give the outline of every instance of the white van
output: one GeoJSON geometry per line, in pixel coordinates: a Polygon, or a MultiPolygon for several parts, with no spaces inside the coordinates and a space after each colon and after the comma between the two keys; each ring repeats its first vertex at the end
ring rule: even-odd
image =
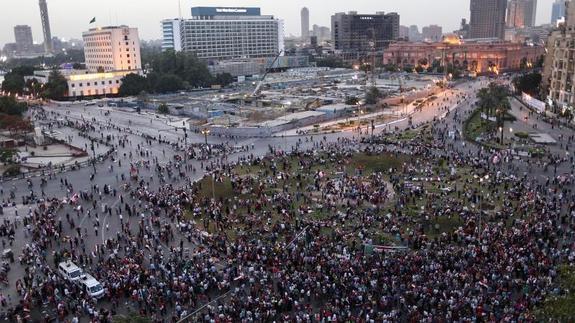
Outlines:
{"type": "Polygon", "coordinates": [[[71,282],[74,282],[80,279],[80,277],[82,274],[82,270],[76,265],[72,262],[68,260],[64,262],[60,262],[58,266],[58,271],[61,276],[67,280],[71,282]]]}
{"type": "Polygon", "coordinates": [[[105,291],[102,285],[92,276],[88,274],[83,274],[78,282],[80,285],[83,291],[84,291],[89,295],[94,298],[98,299],[104,296],[105,291]]]}

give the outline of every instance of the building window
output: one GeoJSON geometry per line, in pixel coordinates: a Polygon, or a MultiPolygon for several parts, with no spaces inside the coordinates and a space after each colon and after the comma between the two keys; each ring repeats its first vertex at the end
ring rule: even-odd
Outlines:
{"type": "Polygon", "coordinates": [[[116,80],[116,84],[119,84],[119,80],[116,80]]]}
{"type": "Polygon", "coordinates": [[[90,86],[90,82],[87,82],[87,86],[90,86]]]}
{"type": "Polygon", "coordinates": [[[101,85],[105,85],[105,81],[101,81],[101,85]]]}

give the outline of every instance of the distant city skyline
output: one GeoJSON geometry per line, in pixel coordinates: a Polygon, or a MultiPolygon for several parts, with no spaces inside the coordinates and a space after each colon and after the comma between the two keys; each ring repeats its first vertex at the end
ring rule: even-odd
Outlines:
{"type": "MultiPolygon", "coordinates": [[[[377,11],[398,12],[402,26],[417,25],[421,27],[435,24],[443,27],[443,32],[447,33],[457,29],[462,18],[469,18],[469,0],[436,0],[431,6],[428,0],[411,0],[403,2],[393,2],[375,3],[370,0],[360,0],[351,2],[340,0],[331,1],[329,7],[319,0],[280,2],[269,0],[259,0],[239,1],[181,0],[182,17],[189,17],[191,6],[254,6],[261,7],[263,14],[273,15],[285,21],[285,36],[299,36],[301,32],[301,8],[308,7],[310,14],[310,25],[330,26],[331,15],[340,12],[356,11],[360,13],[373,13],[377,11]]],[[[72,6],[69,0],[47,0],[53,36],[65,39],[81,39],[81,33],[96,25],[89,25],[89,21],[96,16],[98,26],[124,24],[138,28],[142,40],[153,40],[161,38],[160,20],[178,17],[178,0],[172,0],[158,2],[151,0],[143,0],[136,3],[129,1],[100,0],[98,7],[86,0],[76,0],[72,6]]],[[[5,14],[0,21],[0,46],[14,41],[13,27],[17,25],[31,25],[35,43],[43,43],[42,28],[37,0],[18,1],[14,0],[3,0],[2,5],[10,10],[9,14],[5,14]]],[[[550,22],[552,4],[555,0],[539,0],[536,21],[537,25],[550,22]]]]}

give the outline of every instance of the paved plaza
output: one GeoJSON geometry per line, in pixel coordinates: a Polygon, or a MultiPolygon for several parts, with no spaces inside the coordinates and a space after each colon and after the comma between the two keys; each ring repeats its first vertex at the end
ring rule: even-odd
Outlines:
{"type": "MultiPolygon", "coordinates": [[[[98,161],[64,172],[57,167],[1,182],[0,199],[3,203],[0,230],[3,248],[13,251],[14,262],[7,258],[0,293],[3,315],[8,321],[109,322],[115,315],[144,316],[154,322],[389,321],[532,321],[535,317],[532,311],[555,290],[559,266],[575,262],[573,184],[573,130],[550,125],[512,99],[513,131],[544,133],[558,142],[545,148],[546,155],[538,159],[516,157],[510,150],[494,151],[462,140],[464,122],[475,108],[476,92],[490,82],[485,78],[458,84],[418,109],[410,105],[404,115],[376,127],[314,135],[295,130],[264,138],[235,138],[184,131],[187,119],[92,106],[50,104],[34,111],[34,118],[69,138],[68,143],[98,157],[98,161]],[[98,280],[106,290],[98,300],[58,273],[58,264],[68,259],[98,280]]],[[[510,130],[504,137],[510,142],[516,138],[510,130]]]]}

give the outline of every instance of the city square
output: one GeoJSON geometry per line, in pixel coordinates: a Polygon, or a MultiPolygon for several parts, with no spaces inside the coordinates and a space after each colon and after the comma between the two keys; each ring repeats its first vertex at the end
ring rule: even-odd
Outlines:
{"type": "Polygon", "coordinates": [[[51,37],[47,1],[39,0],[44,44],[34,44],[29,26],[14,26],[16,43],[5,46],[0,66],[0,239],[3,245],[0,272],[0,320],[10,322],[490,322],[571,322],[575,317],[575,179],[572,65],[569,51],[575,18],[571,2],[553,4],[553,25],[535,26],[537,0],[469,0],[470,21],[451,33],[443,33],[440,25],[428,25],[420,31],[400,25],[399,13],[359,14],[353,11],[331,15],[332,27],[309,26],[309,8],[301,8],[301,37],[283,37],[284,20],[253,7],[193,7],[189,18],[161,19],[162,42],[154,45],[140,40],[140,30],[134,26],[99,26],[95,17],[82,35],[81,49],[51,37]],[[71,58],[76,50],[83,59],[71,58]]]}

